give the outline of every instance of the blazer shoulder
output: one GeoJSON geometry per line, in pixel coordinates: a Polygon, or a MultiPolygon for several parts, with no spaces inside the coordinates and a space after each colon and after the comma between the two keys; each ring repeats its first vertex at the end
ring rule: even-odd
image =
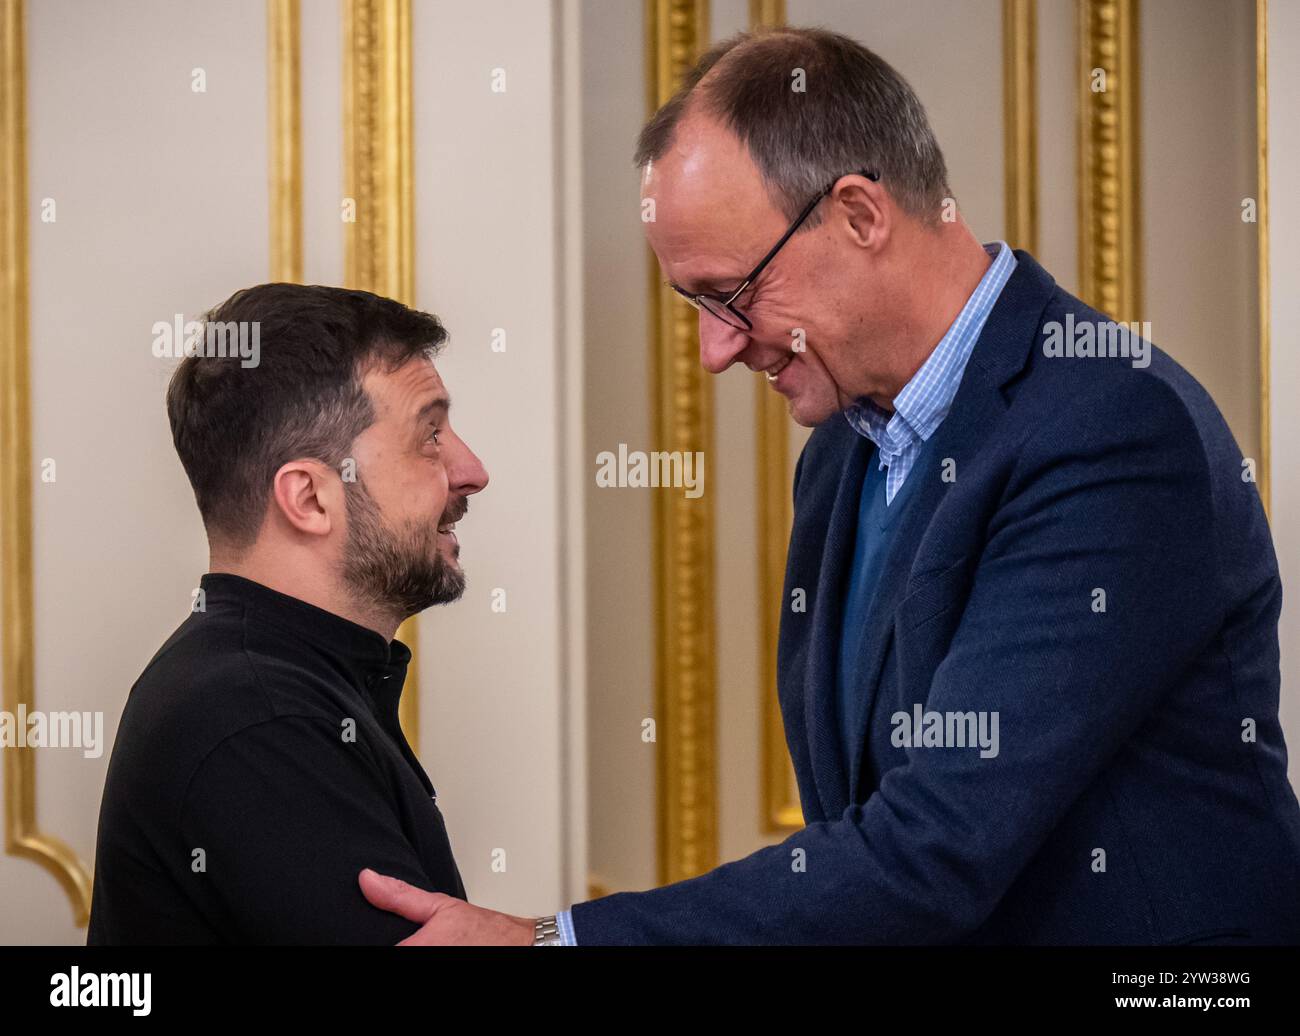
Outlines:
{"type": "Polygon", "coordinates": [[[1012,410],[1039,419],[1085,407],[1094,421],[1109,420],[1122,425],[1140,425],[1142,412],[1149,409],[1190,420],[1207,454],[1232,453],[1236,445],[1221,412],[1209,393],[1187,370],[1150,340],[1150,323],[1115,321],[1057,286],[1041,314],[1026,371],[1010,389],[1012,410]]]}

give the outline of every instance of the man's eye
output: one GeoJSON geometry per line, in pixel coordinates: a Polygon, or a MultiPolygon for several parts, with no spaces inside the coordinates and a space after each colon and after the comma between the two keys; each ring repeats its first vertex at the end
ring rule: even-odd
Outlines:
{"type": "Polygon", "coordinates": [[[435,446],[440,445],[438,437],[440,433],[440,429],[434,426],[431,431],[427,441],[431,441],[435,446]]]}

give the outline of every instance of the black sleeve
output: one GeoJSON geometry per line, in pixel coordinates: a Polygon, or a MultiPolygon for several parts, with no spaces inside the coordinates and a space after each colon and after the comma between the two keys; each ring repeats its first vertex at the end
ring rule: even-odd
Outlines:
{"type": "Polygon", "coordinates": [[[263,944],[394,944],[415,932],[419,925],[371,906],[359,890],[358,874],[366,866],[423,888],[433,888],[401,827],[380,774],[363,743],[343,741],[340,728],[323,718],[284,715],[243,729],[223,741],[206,756],[191,779],[182,804],[180,828],[189,854],[183,880],[217,927],[235,941],[263,944]],[[197,849],[203,850],[204,869],[196,872],[191,862],[197,849]]]}

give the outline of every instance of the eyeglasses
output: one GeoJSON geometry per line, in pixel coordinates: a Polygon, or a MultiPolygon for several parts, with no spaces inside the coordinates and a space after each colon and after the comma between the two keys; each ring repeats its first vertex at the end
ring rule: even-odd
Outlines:
{"type": "MultiPolygon", "coordinates": [[[[727,293],[690,293],[674,284],[670,286],[690,304],[698,310],[704,310],[734,328],[745,331],[752,331],[753,325],[747,316],[733,305],[736,299],[745,292],[825,197],[830,194],[843,175],[852,174],[841,174],[808,203],[780,239],[734,291],[727,293]]],[[[860,169],[857,173],[874,182],[879,181],[881,174],[860,169]]]]}

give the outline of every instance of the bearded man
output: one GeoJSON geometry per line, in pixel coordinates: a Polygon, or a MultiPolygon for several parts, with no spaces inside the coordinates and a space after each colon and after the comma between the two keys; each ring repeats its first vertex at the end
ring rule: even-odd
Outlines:
{"type": "Polygon", "coordinates": [[[206,317],[206,322],[257,328],[262,346],[255,366],[237,356],[189,355],[179,364],[166,396],[172,434],[207,532],[210,558],[188,616],[151,660],[130,693],[116,738],[101,807],[89,944],[260,943],[393,943],[413,933],[418,925],[368,905],[357,884],[357,872],[377,862],[412,883],[463,899],[465,894],[432,786],[399,728],[398,702],[411,652],[393,636],[404,618],[461,596],[465,583],[454,525],[489,479],[480,461],[449,426],[450,399],[433,361],[447,334],[437,318],[367,292],[271,283],[238,292],[206,317]]]}

